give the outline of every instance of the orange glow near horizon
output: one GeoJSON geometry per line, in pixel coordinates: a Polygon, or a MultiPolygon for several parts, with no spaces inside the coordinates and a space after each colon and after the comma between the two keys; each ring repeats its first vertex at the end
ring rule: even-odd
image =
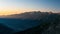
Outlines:
{"type": "Polygon", "coordinates": [[[14,14],[18,14],[30,11],[31,10],[3,10],[1,11],[0,9],[0,15],[9,15],[14,14]]]}
{"type": "Polygon", "coordinates": [[[9,15],[16,14],[20,14],[26,12],[37,11],[46,12],[53,11],[55,11],[51,9],[41,8],[42,9],[37,10],[39,9],[16,9],[12,10],[14,9],[11,9],[7,10],[9,9],[1,10],[0,11],[0,15],[9,15]]]}
{"type": "Polygon", "coordinates": [[[0,10],[0,15],[9,15],[14,14],[18,14],[26,12],[30,12],[34,10],[32,9],[26,9],[20,10],[14,9],[16,10],[0,10]]]}
{"type": "Polygon", "coordinates": [[[56,0],[49,0],[51,1],[47,0],[48,1],[44,0],[0,0],[0,17],[2,15],[6,15],[19,14],[26,12],[39,11],[43,12],[47,12],[51,11],[55,13],[56,12],[60,12],[60,1],[56,0]]]}

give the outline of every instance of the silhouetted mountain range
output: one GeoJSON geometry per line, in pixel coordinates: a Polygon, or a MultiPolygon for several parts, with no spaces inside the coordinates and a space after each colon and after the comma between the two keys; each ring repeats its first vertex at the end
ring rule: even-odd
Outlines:
{"type": "Polygon", "coordinates": [[[4,16],[4,18],[0,18],[0,25],[1,23],[0,28],[0,34],[14,34],[12,33],[17,34],[60,34],[60,14],[56,13],[47,12],[43,12],[37,11],[38,12],[35,11],[33,12],[27,12],[20,14],[16,14],[12,15],[4,16]]]}
{"type": "Polygon", "coordinates": [[[38,11],[34,11],[32,12],[27,12],[19,14],[16,14],[5,16],[5,18],[13,18],[17,19],[15,18],[20,19],[34,19],[34,20],[38,19],[38,20],[47,16],[51,14],[48,12],[42,12],[38,11]]]}

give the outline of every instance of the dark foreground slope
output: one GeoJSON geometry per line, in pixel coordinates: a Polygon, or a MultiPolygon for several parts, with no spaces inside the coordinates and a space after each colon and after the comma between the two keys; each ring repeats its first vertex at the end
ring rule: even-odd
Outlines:
{"type": "Polygon", "coordinates": [[[41,24],[36,27],[31,28],[24,31],[22,31],[14,33],[15,34],[60,34],[60,15],[56,14],[50,14],[50,15],[40,20],[39,20],[41,24]]]}
{"type": "Polygon", "coordinates": [[[12,31],[14,30],[0,23],[0,34],[10,34],[15,33],[12,31]]]}
{"type": "Polygon", "coordinates": [[[0,20],[0,24],[1,24],[3,25],[0,25],[0,28],[3,28],[1,29],[0,30],[0,34],[12,34],[20,31],[20,32],[31,28],[34,27],[38,26],[39,24],[40,26],[40,22],[37,20],[33,20],[25,19],[27,20],[15,19],[8,19],[4,18],[6,19],[2,18],[4,19],[1,18],[0,20]],[[5,32],[4,33],[4,31],[5,31],[5,32]]]}

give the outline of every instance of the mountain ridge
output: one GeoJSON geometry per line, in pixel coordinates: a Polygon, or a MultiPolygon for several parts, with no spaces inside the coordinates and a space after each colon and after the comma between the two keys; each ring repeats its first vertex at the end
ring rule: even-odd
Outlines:
{"type": "Polygon", "coordinates": [[[8,15],[1,18],[10,18],[21,19],[34,19],[34,20],[43,18],[44,17],[51,14],[51,12],[49,13],[50,12],[45,12],[36,11],[32,12],[27,12],[19,14],[8,15]]]}

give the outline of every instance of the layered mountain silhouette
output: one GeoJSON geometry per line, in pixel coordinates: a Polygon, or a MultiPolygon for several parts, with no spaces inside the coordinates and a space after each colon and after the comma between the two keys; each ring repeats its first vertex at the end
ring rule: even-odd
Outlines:
{"type": "Polygon", "coordinates": [[[5,16],[7,18],[12,18],[23,19],[34,19],[34,20],[43,18],[44,17],[45,17],[51,13],[46,12],[34,11],[31,12],[27,12],[19,14],[16,14],[5,16]]]}
{"type": "Polygon", "coordinates": [[[21,14],[17,14],[5,16],[2,18],[0,18],[0,25],[1,23],[0,28],[0,34],[60,34],[60,14],[56,13],[46,12],[35,11],[33,12],[26,12],[21,14]]]}

